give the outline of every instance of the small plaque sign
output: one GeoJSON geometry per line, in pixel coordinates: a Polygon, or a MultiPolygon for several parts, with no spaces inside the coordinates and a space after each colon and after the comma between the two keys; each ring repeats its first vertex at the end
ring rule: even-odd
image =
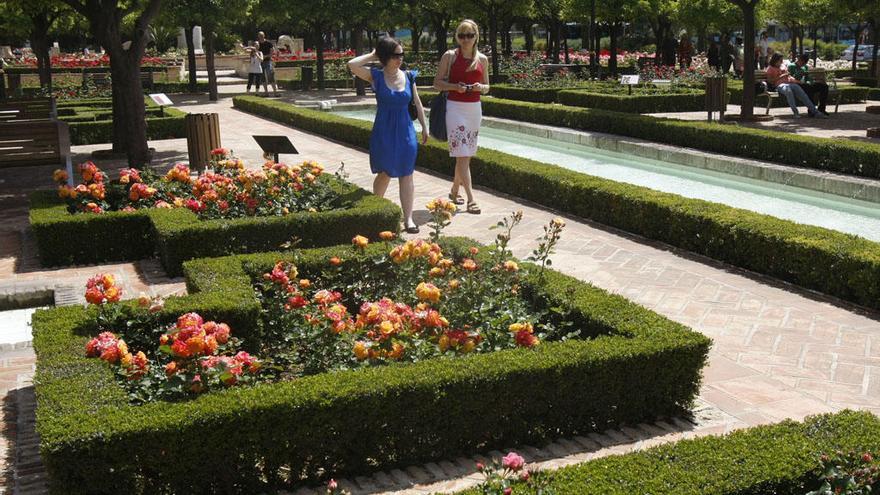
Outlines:
{"type": "Polygon", "coordinates": [[[638,85],[640,80],[640,75],[621,75],[620,85],[638,85]]]}
{"type": "Polygon", "coordinates": [[[149,97],[157,104],[161,106],[173,106],[173,103],[167,95],[163,93],[158,93],[156,94],[149,94],[149,97]]]}

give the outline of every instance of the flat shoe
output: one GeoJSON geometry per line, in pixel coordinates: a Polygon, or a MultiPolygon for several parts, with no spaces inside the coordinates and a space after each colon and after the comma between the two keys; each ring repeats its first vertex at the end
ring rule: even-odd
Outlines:
{"type": "Polygon", "coordinates": [[[407,227],[404,228],[405,232],[409,233],[410,234],[418,234],[420,231],[419,227],[416,224],[415,226],[407,227]]]}
{"type": "Polygon", "coordinates": [[[453,203],[457,205],[461,205],[465,203],[465,200],[459,195],[454,196],[451,192],[448,196],[448,197],[453,203]]]}
{"type": "Polygon", "coordinates": [[[466,210],[468,213],[475,214],[480,214],[481,210],[478,204],[474,201],[467,203],[467,207],[466,210]]]}

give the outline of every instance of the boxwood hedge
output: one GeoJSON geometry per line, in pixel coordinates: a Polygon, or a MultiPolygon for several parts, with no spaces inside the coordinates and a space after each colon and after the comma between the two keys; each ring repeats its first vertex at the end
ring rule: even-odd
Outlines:
{"type": "Polygon", "coordinates": [[[344,208],[316,213],[302,212],[280,217],[260,217],[225,220],[200,220],[188,209],[150,209],[133,212],[110,212],[99,215],[70,215],[54,191],[37,191],[31,195],[30,224],[36,238],[41,264],[49,266],[143,259],[158,253],[166,272],[172,276],[180,274],[182,261],[193,258],[272,250],[296,236],[303,247],[332,245],[347,241],[359,232],[374,239],[383,230],[398,231],[401,213],[398,207],[390,201],[375,196],[351,184],[339,182],[336,186],[340,194],[339,204],[344,208]]]}
{"type": "MultiPolygon", "coordinates": [[[[327,474],[354,474],[446,458],[478,450],[592,431],[679,413],[695,397],[710,343],[706,337],[631,302],[551,270],[542,278],[529,277],[523,287],[537,302],[571,311],[572,318],[591,339],[546,343],[533,350],[523,349],[316,375],[286,382],[230,389],[175,403],[157,402],[133,407],[109,368],[99,360],[84,358],[84,345],[95,332],[89,309],[68,307],[38,312],[34,318],[34,347],[38,357],[36,366],[37,428],[52,493],[253,493],[266,489],[266,484],[288,488],[303,478],[314,479],[327,474]]],[[[288,259],[292,254],[266,253],[187,262],[185,270],[192,295],[168,300],[163,318],[170,321],[182,311],[198,311],[211,318],[232,320],[233,332],[252,340],[258,333],[259,306],[250,283],[278,259],[288,259]]],[[[302,250],[296,261],[303,277],[322,269],[330,255],[345,255],[351,247],[302,250]]]]}
{"type": "Polygon", "coordinates": [[[705,109],[705,95],[704,91],[691,89],[680,93],[660,92],[649,94],[638,93],[634,94],[603,92],[601,86],[590,88],[525,88],[506,85],[492,85],[492,95],[497,98],[540,103],[560,103],[565,105],[609,110],[627,113],[652,113],[686,111],[700,111],[705,109]]]}
{"type": "MultiPolygon", "coordinates": [[[[547,482],[547,491],[559,495],[624,495],[641,494],[664,495],[802,495],[819,487],[821,477],[819,457],[822,453],[832,454],[836,451],[876,452],[880,447],[880,419],[868,412],[843,411],[839,413],[808,417],[804,422],[785,421],[779,424],[738,431],[722,437],[711,436],[664,445],[633,453],[606,457],[542,474],[547,482]]],[[[515,493],[534,493],[521,485],[513,487],[515,493]]],[[[459,495],[477,495],[479,490],[473,489],[459,495]]]]}
{"type": "MultiPolygon", "coordinates": [[[[813,226],[803,225],[750,211],[587,175],[564,168],[481,148],[473,161],[472,179],[476,183],[562,211],[670,244],[680,248],[873,308],[880,308],[880,244],[851,235],[813,226]]],[[[234,97],[236,107],[350,144],[368,147],[371,123],[252,97],[234,97]]],[[[638,122],[654,122],[653,118],[582,109],[574,110],[529,103],[486,100],[483,108],[518,120],[537,121],[554,114],[567,119],[553,123],[580,124],[579,117],[586,114],[587,123],[613,122],[612,117],[600,122],[599,116],[612,114],[620,119],[632,119],[638,122]]],[[[452,176],[453,168],[445,143],[431,140],[418,154],[417,165],[452,176]]],[[[680,126],[684,134],[690,123],[658,120],[671,125],[669,131],[680,126]]],[[[854,143],[852,147],[870,149],[854,143]]]]}
{"type": "MultiPolygon", "coordinates": [[[[97,99],[73,100],[58,103],[59,119],[69,122],[71,144],[76,145],[103,143],[108,143],[112,141],[113,124],[112,119],[112,101],[107,97],[97,99]]],[[[160,110],[164,113],[159,115],[160,107],[150,100],[146,100],[147,116],[147,139],[165,139],[185,137],[185,129],[184,122],[186,113],[174,108],[165,108],[160,110]]]]}

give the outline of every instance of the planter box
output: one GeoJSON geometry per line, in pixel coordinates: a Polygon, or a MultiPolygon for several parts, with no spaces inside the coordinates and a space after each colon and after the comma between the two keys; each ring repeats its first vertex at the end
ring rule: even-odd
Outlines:
{"type": "MultiPolygon", "coordinates": [[[[179,403],[155,402],[135,407],[104,362],[84,357],[84,345],[95,332],[94,313],[77,306],[37,312],[34,318],[34,345],[38,358],[35,380],[38,414],[36,427],[52,493],[210,493],[234,491],[257,493],[291,488],[302,479],[316,479],[323,475],[357,474],[528,442],[537,444],[554,436],[582,434],[623,424],[635,424],[678,413],[696,397],[710,342],[706,337],[627,300],[551,270],[524,280],[523,289],[535,302],[566,311],[584,339],[544,343],[533,349],[519,349],[312,375],[291,381],[228,389],[179,403]]],[[[291,253],[265,253],[195,261],[185,264],[189,297],[168,299],[161,320],[171,321],[184,311],[197,311],[208,319],[230,322],[234,335],[254,336],[261,309],[252,284],[278,260],[291,260],[291,253]]],[[[327,258],[352,253],[348,246],[299,251],[295,259],[302,277],[316,277],[326,266],[327,258]]],[[[376,243],[367,249],[377,252],[388,247],[376,243]]],[[[460,243],[459,253],[471,244],[460,243]]]]}
{"type": "Polygon", "coordinates": [[[30,223],[36,239],[41,263],[45,266],[84,264],[143,259],[158,253],[167,273],[173,276],[181,273],[181,264],[186,260],[200,257],[271,250],[295,236],[300,237],[302,246],[324,246],[347,241],[360,232],[375,239],[380,231],[399,229],[400,209],[390,201],[374,196],[351,184],[339,181],[340,203],[348,204],[347,208],[316,213],[294,213],[281,217],[253,217],[225,220],[200,220],[187,209],[149,209],[132,212],[109,212],[99,215],[69,214],[64,204],[54,191],[38,191],[31,195],[30,223]]]}

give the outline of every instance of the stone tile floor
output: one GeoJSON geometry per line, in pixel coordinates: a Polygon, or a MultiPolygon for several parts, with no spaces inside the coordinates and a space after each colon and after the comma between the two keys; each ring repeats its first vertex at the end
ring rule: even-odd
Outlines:
{"type": "MultiPolygon", "coordinates": [[[[476,193],[483,210],[483,215],[457,214],[446,232],[490,243],[495,235],[486,229],[513,210],[523,210],[526,215],[511,245],[516,255],[527,256],[544,223],[559,215],[568,223],[554,259],[555,268],[637,302],[713,338],[714,342],[692,424],[680,421],[664,432],[663,423],[598,435],[593,443],[567,438],[543,449],[521,448],[544,467],[554,467],[687,436],[722,433],[738,428],[847,408],[867,409],[880,414],[880,315],[657,243],[481,188],[476,193]],[[606,439],[618,437],[616,446],[606,439]]],[[[134,297],[140,292],[163,294],[184,292],[182,280],[166,278],[154,260],[93,267],[40,268],[27,233],[26,192],[38,187],[50,187],[51,166],[0,171],[0,290],[18,284],[39,283],[78,287],[97,270],[119,274],[127,293],[134,297]]],[[[190,112],[216,112],[220,115],[223,144],[253,165],[263,161],[251,134],[283,134],[289,136],[302,155],[282,158],[287,160],[316,159],[333,171],[343,161],[352,181],[368,189],[372,181],[366,152],[234,110],[227,98],[213,104],[198,96],[175,97],[178,107],[190,112]]],[[[395,492],[418,493],[459,489],[474,483],[472,460],[464,459],[345,481],[359,493],[395,492]]],[[[27,397],[34,359],[30,349],[0,352],[0,391],[10,401],[24,406],[4,411],[7,427],[0,448],[15,442],[15,427],[10,427],[10,418],[31,414],[33,402],[27,397]]],[[[416,171],[416,220],[423,224],[429,217],[423,205],[432,197],[445,197],[450,187],[449,178],[416,171]]],[[[185,159],[185,139],[153,141],[159,164],[185,159]]],[[[33,470],[34,448],[19,450],[19,461],[33,470]]],[[[79,160],[101,146],[76,146],[79,160]]],[[[9,455],[7,447],[7,491],[11,489],[9,455]]],[[[27,493],[39,492],[39,482],[28,486],[27,493]]],[[[29,479],[40,480],[39,471],[28,471],[29,479]]],[[[322,98],[344,93],[327,91],[322,98]]],[[[393,183],[388,196],[396,200],[393,183]]],[[[358,101],[356,97],[344,96],[345,101],[358,101]]]]}

